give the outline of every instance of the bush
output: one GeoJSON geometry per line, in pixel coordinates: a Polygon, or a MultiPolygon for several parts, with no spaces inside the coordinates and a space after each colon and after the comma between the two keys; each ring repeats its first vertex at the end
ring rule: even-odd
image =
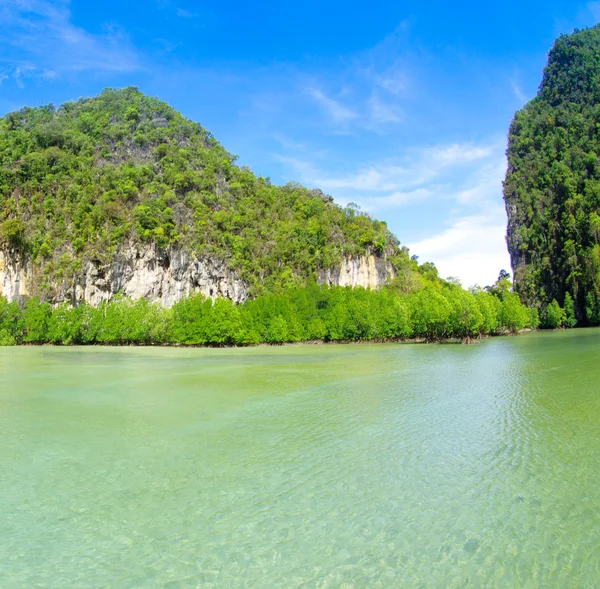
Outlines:
{"type": "Polygon", "coordinates": [[[0,329],[0,346],[13,346],[17,344],[16,340],[12,334],[8,330],[4,328],[5,329],[0,329]]]}
{"type": "Polygon", "coordinates": [[[547,328],[554,329],[561,327],[565,318],[565,313],[556,300],[554,299],[546,308],[544,314],[544,319],[543,326],[547,328]]]}

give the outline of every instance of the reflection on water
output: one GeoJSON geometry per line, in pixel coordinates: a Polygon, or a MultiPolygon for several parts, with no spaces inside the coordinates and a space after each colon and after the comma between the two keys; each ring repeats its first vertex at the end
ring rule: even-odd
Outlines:
{"type": "Polygon", "coordinates": [[[600,370],[596,361],[600,338],[598,329],[493,339],[474,346],[395,345],[305,346],[227,350],[25,348],[0,350],[0,464],[0,577],[7,587],[581,587],[594,587],[599,576],[600,370]]]}

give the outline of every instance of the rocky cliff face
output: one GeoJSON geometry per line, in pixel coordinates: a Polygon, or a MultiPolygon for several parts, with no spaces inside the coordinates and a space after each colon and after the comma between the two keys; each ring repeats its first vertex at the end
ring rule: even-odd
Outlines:
{"type": "MultiPolygon", "coordinates": [[[[222,297],[229,298],[236,302],[243,302],[248,296],[248,286],[221,261],[205,258],[195,258],[178,248],[170,248],[162,254],[153,246],[143,246],[127,244],[114,257],[111,263],[107,265],[86,261],[79,275],[72,281],[58,284],[49,298],[50,302],[56,303],[65,301],[75,305],[84,302],[94,306],[111,299],[118,293],[133,299],[144,298],[169,308],[179,300],[193,293],[200,293],[211,298],[222,297]]],[[[0,252],[0,294],[11,300],[38,295],[40,269],[25,257],[0,252]]]]}
{"type": "Polygon", "coordinates": [[[371,254],[356,258],[346,257],[339,268],[322,270],[319,273],[319,283],[328,285],[360,287],[369,288],[374,290],[378,289],[385,284],[388,280],[392,280],[396,275],[395,271],[391,263],[383,258],[377,257],[371,254]]]}
{"type": "MultiPolygon", "coordinates": [[[[51,296],[45,296],[51,303],[67,302],[74,305],[84,302],[94,306],[111,299],[118,293],[133,299],[144,298],[167,307],[193,293],[200,293],[210,298],[225,297],[239,304],[249,297],[248,285],[222,261],[209,258],[194,257],[180,249],[173,247],[162,253],[151,245],[146,246],[129,243],[122,248],[108,265],[86,261],[79,275],[73,280],[56,285],[51,296]]],[[[339,268],[319,271],[319,283],[323,284],[377,289],[396,276],[392,264],[371,254],[356,258],[346,258],[339,268]]],[[[43,270],[24,255],[0,251],[0,295],[12,301],[41,295],[40,280],[43,270]]]]}

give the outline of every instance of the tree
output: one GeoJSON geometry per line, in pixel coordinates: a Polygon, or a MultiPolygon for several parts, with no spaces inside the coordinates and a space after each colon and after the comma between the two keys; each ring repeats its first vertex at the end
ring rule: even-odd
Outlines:
{"type": "Polygon", "coordinates": [[[515,333],[529,326],[530,316],[526,307],[521,304],[519,297],[516,293],[505,292],[502,298],[499,316],[499,324],[510,332],[515,333]]]}
{"type": "Polygon", "coordinates": [[[269,324],[266,337],[266,341],[270,343],[282,343],[288,340],[288,327],[285,319],[279,315],[272,318],[269,324]]]}
{"type": "Polygon", "coordinates": [[[560,306],[555,299],[546,307],[544,315],[545,317],[544,326],[551,329],[555,329],[562,326],[563,322],[565,318],[565,312],[560,306]]]}
{"type": "Polygon", "coordinates": [[[512,284],[510,278],[510,274],[503,269],[502,269],[499,274],[497,281],[491,286],[486,287],[485,290],[489,293],[498,298],[502,300],[504,296],[512,291],[512,284]]]}
{"type": "Polygon", "coordinates": [[[16,249],[21,248],[24,244],[24,237],[26,226],[20,219],[8,219],[0,224],[0,243],[6,244],[10,247],[16,249]]]}
{"type": "Polygon", "coordinates": [[[564,316],[563,323],[564,327],[568,328],[572,328],[576,325],[577,321],[575,314],[573,299],[568,291],[565,295],[564,306],[564,316]]]}
{"type": "Polygon", "coordinates": [[[452,308],[444,296],[434,288],[427,287],[417,293],[410,299],[411,305],[411,316],[414,335],[418,337],[424,337],[430,341],[438,340],[451,335],[450,330],[449,321],[452,312],[452,308]]]}
{"type": "Polygon", "coordinates": [[[30,298],[25,304],[23,312],[24,331],[23,342],[40,344],[48,342],[48,325],[51,315],[51,308],[49,304],[41,301],[37,298],[30,298]]]}
{"type": "Polygon", "coordinates": [[[450,304],[452,309],[449,321],[450,330],[453,335],[467,340],[480,334],[484,321],[484,317],[474,296],[461,288],[454,287],[446,290],[445,295],[450,304]]]}

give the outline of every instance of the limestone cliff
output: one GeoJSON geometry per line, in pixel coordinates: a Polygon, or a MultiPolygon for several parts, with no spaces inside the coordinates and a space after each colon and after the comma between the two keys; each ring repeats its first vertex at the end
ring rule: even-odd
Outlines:
{"type": "Polygon", "coordinates": [[[395,278],[396,274],[392,264],[386,259],[369,254],[355,258],[351,257],[346,257],[338,268],[323,270],[319,271],[319,283],[329,285],[346,286],[370,288],[374,290],[378,289],[387,282],[395,278]]]}
{"type": "MultiPolygon", "coordinates": [[[[200,293],[209,298],[224,297],[240,303],[249,298],[249,287],[235,272],[229,269],[224,261],[203,257],[194,257],[179,248],[171,247],[163,252],[152,245],[142,245],[129,242],[118,251],[108,265],[90,261],[84,262],[82,269],[72,280],[59,282],[46,289],[42,287],[43,267],[32,263],[29,257],[14,252],[0,251],[0,295],[10,301],[39,296],[54,304],[65,302],[75,305],[85,302],[93,306],[112,299],[118,293],[133,299],[144,298],[167,307],[193,293],[200,293]]],[[[377,289],[396,276],[391,263],[372,254],[356,258],[346,257],[340,267],[319,271],[319,283],[323,284],[377,289]]]]}

